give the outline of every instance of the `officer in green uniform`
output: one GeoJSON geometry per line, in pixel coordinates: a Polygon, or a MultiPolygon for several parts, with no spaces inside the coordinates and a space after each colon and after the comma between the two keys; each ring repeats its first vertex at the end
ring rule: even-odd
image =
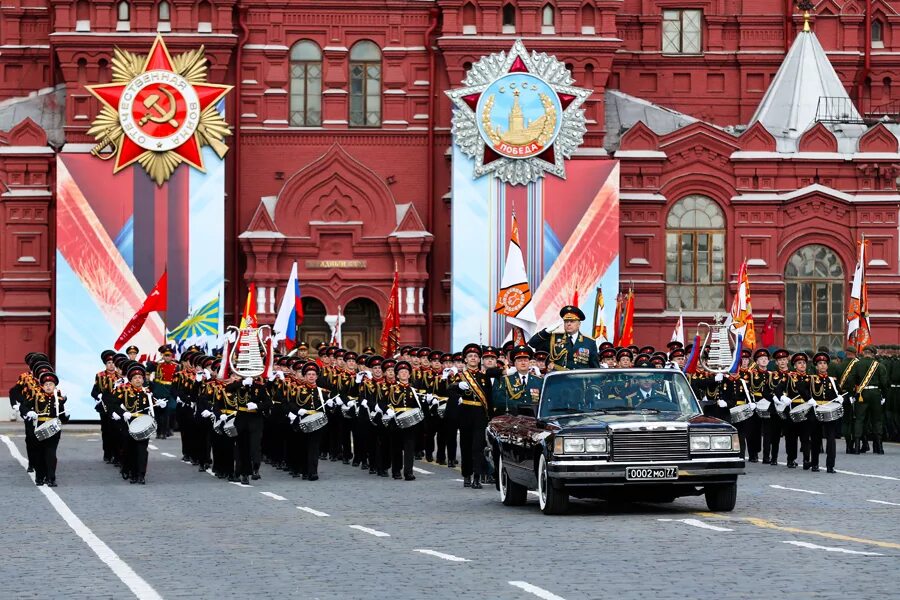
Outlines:
{"type": "Polygon", "coordinates": [[[848,384],[849,378],[853,368],[859,360],[856,355],[856,349],[850,345],[845,351],[845,357],[840,364],[834,371],[834,376],[840,391],[845,394],[843,403],[844,413],[842,420],[842,436],[845,440],[845,454],[858,454],[859,447],[854,436],[855,428],[855,414],[854,405],[855,391],[848,384]]]}
{"type": "Polygon", "coordinates": [[[900,440],[900,357],[898,357],[898,346],[894,345],[889,347],[888,358],[885,364],[889,374],[890,386],[890,392],[885,406],[886,438],[891,441],[895,441],[900,440]]]}
{"type": "Polygon", "coordinates": [[[548,371],[593,368],[599,368],[599,361],[596,340],[579,333],[580,323],[586,319],[584,313],[576,306],[569,305],[562,308],[559,313],[563,321],[563,333],[558,333],[558,326],[554,328],[552,333],[545,329],[538,332],[527,343],[536,350],[549,352],[548,371]]]}
{"type": "Polygon", "coordinates": [[[869,432],[872,437],[874,454],[883,454],[882,438],[883,422],[883,406],[890,391],[890,380],[885,366],[876,360],[877,347],[870,345],[863,348],[863,355],[852,368],[846,383],[847,387],[854,390],[858,393],[858,399],[854,406],[856,420],[854,434],[854,442],[857,446],[864,431],[869,432]]]}
{"type": "Polygon", "coordinates": [[[513,373],[500,377],[495,378],[493,386],[491,411],[493,416],[511,413],[514,415],[519,405],[534,405],[538,403],[543,382],[543,378],[535,374],[530,365],[533,357],[533,352],[531,348],[523,345],[513,347],[510,353],[515,369],[513,373]]]}

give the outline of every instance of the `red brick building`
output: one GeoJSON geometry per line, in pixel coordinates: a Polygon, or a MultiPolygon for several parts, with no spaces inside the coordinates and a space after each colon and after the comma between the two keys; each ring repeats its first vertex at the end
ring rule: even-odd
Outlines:
{"type": "Polygon", "coordinates": [[[92,140],[85,133],[99,106],[82,86],[109,80],[113,46],[145,54],[157,32],[163,32],[173,54],[204,45],[210,62],[210,82],[235,85],[225,109],[234,129],[227,158],[227,299],[230,310],[239,304],[250,280],[257,284],[271,320],[293,260],[298,260],[306,305],[305,336],[326,336],[325,316],[344,311],[347,346],[375,342],[396,263],[401,276],[403,339],[442,347],[449,338],[450,104],[441,92],[459,84],[467,67],[485,54],[508,49],[517,36],[531,49],[553,53],[570,66],[578,85],[596,90],[585,106],[589,122],[583,153],[605,153],[621,161],[621,282],[637,290],[638,338],[654,344],[666,340],[680,310],[689,321],[702,320],[729,305],[740,261],[749,259],[755,313],[761,322],[772,308],[780,339],[801,346],[839,343],[855,241],[862,233],[871,241],[870,296],[877,341],[900,342],[898,241],[897,146],[895,83],[900,81],[900,36],[893,38],[900,2],[822,0],[810,21],[820,43],[799,43],[794,62],[784,60],[804,24],[789,0],[762,0],[741,5],[703,0],[374,0],[338,1],[137,0],[9,0],[0,11],[0,345],[3,385],[17,372],[24,349],[50,348],[54,329],[54,171],[56,151],[85,151],[92,140]],[[787,71],[767,107],[762,101],[783,62],[787,71]],[[818,70],[805,87],[790,84],[811,65],[818,70]],[[803,110],[790,112],[783,91],[803,110]]]}

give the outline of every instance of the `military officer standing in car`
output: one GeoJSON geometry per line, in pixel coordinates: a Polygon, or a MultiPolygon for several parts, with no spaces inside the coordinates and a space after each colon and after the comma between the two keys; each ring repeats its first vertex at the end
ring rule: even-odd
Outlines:
{"type": "Polygon", "coordinates": [[[569,305],[563,307],[559,313],[562,320],[563,332],[559,332],[559,324],[550,331],[544,329],[533,335],[527,344],[536,350],[548,352],[548,371],[590,368],[599,368],[600,364],[597,351],[597,344],[595,340],[580,333],[580,323],[586,319],[584,313],[576,306],[569,305]]]}

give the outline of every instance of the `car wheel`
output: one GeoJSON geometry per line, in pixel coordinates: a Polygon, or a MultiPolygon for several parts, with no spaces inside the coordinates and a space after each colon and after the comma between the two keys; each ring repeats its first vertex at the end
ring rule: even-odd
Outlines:
{"type": "Polygon", "coordinates": [[[706,487],[704,491],[707,505],[710,511],[717,512],[729,512],[733,510],[736,504],[737,486],[736,482],[734,483],[706,487]]]}
{"type": "Polygon", "coordinates": [[[525,504],[527,499],[527,489],[526,487],[512,481],[509,477],[501,456],[499,460],[498,475],[498,479],[501,501],[506,506],[520,506],[525,504]]]}
{"type": "Polygon", "coordinates": [[[539,504],[542,512],[546,515],[554,515],[563,514],[568,510],[569,496],[565,492],[555,489],[550,481],[547,468],[546,457],[542,454],[539,460],[538,473],[538,488],[539,504]]]}

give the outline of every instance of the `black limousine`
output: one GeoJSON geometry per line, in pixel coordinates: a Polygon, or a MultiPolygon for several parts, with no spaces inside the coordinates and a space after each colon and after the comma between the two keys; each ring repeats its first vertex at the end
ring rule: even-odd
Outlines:
{"type": "Polygon", "coordinates": [[[487,440],[495,464],[502,503],[509,506],[525,504],[528,490],[537,490],[540,508],[545,515],[566,513],[570,497],[669,502],[680,496],[704,495],[710,511],[730,511],[735,507],[738,475],[745,473],[736,429],[724,421],[704,416],[683,372],[672,369],[591,369],[551,373],[545,378],[539,404],[521,404],[514,413],[493,418],[487,430],[487,440]]]}

